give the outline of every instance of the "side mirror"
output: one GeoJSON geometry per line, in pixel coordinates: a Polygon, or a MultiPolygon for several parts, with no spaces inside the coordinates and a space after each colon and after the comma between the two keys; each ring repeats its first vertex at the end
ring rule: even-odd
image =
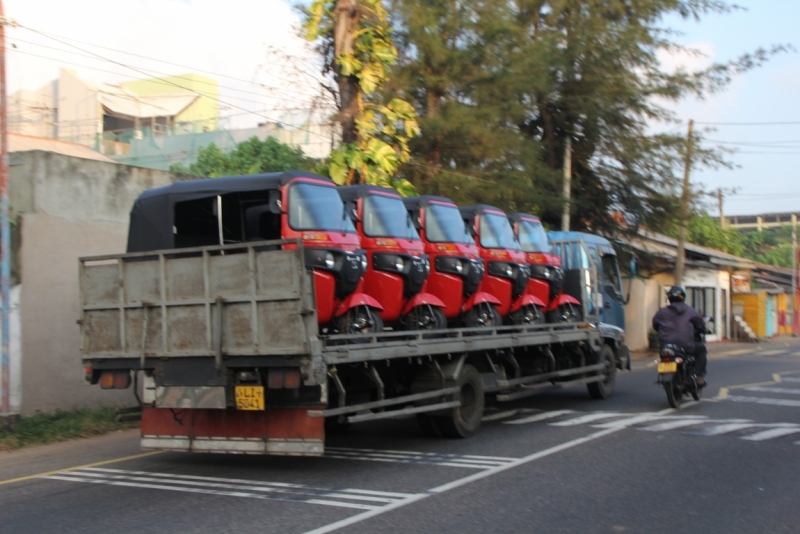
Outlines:
{"type": "Polygon", "coordinates": [[[281,190],[273,190],[269,192],[269,204],[270,212],[274,214],[279,214],[283,213],[282,203],[281,198],[281,190]]]}
{"type": "Polygon", "coordinates": [[[636,255],[632,255],[630,259],[629,268],[632,277],[635,277],[638,273],[638,258],[636,255]]]}

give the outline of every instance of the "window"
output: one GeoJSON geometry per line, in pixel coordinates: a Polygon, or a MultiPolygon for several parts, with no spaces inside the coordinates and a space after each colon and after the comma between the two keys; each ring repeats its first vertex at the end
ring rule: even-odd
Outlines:
{"type": "Polygon", "coordinates": [[[485,248],[501,248],[513,250],[520,250],[519,244],[514,237],[513,230],[506,216],[494,213],[483,213],[480,217],[480,238],[481,246],[485,248]]]}
{"type": "Polygon", "coordinates": [[[391,237],[418,240],[419,236],[400,197],[388,196],[373,194],[364,198],[363,211],[363,221],[364,233],[370,237],[391,237]]]}
{"type": "Polygon", "coordinates": [[[707,315],[713,317],[716,309],[715,288],[709,287],[686,287],[686,303],[694,308],[702,315],[707,315]]]}
{"type": "Polygon", "coordinates": [[[602,265],[603,286],[608,285],[613,286],[613,294],[620,296],[622,295],[620,281],[620,277],[616,260],[616,256],[610,254],[606,254],[601,257],[602,265]]]}
{"type": "Polygon", "coordinates": [[[467,229],[457,207],[453,205],[431,204],[426,208],[425,225],[426,234],[428,241],[436,243],[461,243],[474,245],[474,241],[467,229]]]}

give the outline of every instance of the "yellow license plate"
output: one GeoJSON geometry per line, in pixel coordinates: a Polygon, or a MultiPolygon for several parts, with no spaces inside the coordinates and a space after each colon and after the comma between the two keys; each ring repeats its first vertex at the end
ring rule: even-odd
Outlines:
{"type": "Polygon", "coordinates": [[[264,386],[235,386],[235,402],[237,410],[265,410],[264,393],[264,386]]]}
{"type": "Polygon", "coordinates": [[[658,373],[672,373],[677,371],[677,362],[662,362],[658,364],[658,373]]]}

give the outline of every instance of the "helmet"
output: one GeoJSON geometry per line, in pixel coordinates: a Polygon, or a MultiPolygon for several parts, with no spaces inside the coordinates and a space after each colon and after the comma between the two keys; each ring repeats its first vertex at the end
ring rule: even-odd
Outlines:
{"type": "Polygon", "coordinates": [[[684,288],[676,285],[671,287],[667,292],[667,296],[670,303],[679,302],[684,302],[686,295],[684,288]]]}

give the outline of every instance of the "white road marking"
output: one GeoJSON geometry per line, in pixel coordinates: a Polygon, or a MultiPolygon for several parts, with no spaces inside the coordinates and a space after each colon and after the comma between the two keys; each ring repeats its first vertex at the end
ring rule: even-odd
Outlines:
{"type": "Polygon", "coordinates": [[[451,454],[409,451],[397,451],[368,449],[338,448],[330,447],[326,450],[325,458],[331,458],[353,460],[372,461],[413,464],[420,464],[477,469],[488,469],[515,460],[514,458],[451,454]]]}
{"type": "Polygon", "coordinates": [[[262,499],[314,504],[362,510],[374,510],[407,498],[413,494],[382,492],[345,489],[323,488],[293,484],[284,484],[235,479],[186,476],[134,471],[91,469],[82,469],[43,477],[47,479],[108,485],[226,496],[262,499]]]}
{"type": "Polygon", "coordinates": [[[745,423],[752,422],[751,420],[743,419],[725,419],[721,420],[709,419],[704,416],[691,416],[694,418],[685,418],[653,425],[640,428],[639,430],[642,430],[654,432],[660,432],[702,424],[715,423],[745,423]]]}
{"type": "MultiPolygon", "coordinates": [[[[787,382],[800,383],[800,378],[788,377],[783,377],[784,376],[781,377],[783,382],[787,382]]],[[[795,354],[800,356],[800,352],[799,352],[795,354]]]]}
{"type": "Polygon", "coordinates": [[[729,395],[725,400],[737,402],[753,403],[758,404],[791,407],[800,407],[800,401],[783,399],[754,397],[740,396],[733,396],[729,395]]]}
{"type": "Polygon", "coordinates": [[[500,412],[489,415],[482,418],[482,422],[486,422],[493,421],[510,417],[522,413],[536,412],[540,412],[542,410],[530,409],[514,409],[500,412]]]}
{"type": "Polygon", "coordinates": [[[800,432],[800,426],[794,426],[792,427],[774,428],[755,433],[741,438],[742,439],[752,441],[762,441],[800,432]]]}
{"type": "Polygon", "coordinates": [[[774,350],[770,350],[760,351],[755,354],[762,356],[767,356],[781,354],[785,353],[788,351],[785,349],[778,349],[774,350]]]}
{"type": "Polygon", "coordinates": [[[800,395],[800,389],[770,387],[757,386],[753,387],[744,388],[744,391],[755,392],[781,393],[786,394],[793,394],[800,395]]]}
{"type": "Polygon", "coordinates": [[[549,424],[552,426],[575,426],[598,420],[627,415],[617,412],[597,412],[589,414],[564,421],[549,424]]]}
{"type": "MultiPolygon", "coordinates": [[[[594,433],[529,455],[493,469],[485,470],[434,488],[388,505],[384,506],[379,509],[366,511],[356,515],[306,532],[306,534],[323,534],[345,528],[382,514],[465,485],[526,464],[557,453],[601,438],[621,431],[625,427],[619,427],[602,430],[594,433]]],[[[659,415],[664,415],[675,412],[671,409],[667,409],[657,413],[659,415]]]]}
{"type": "Polygon", "coordinates": [[[579,413],[573,410],[558,410],[556,411],[546,412],[539,414],[518,419],[511,421],[504,421],[504,424],[524,424],[536,422],[554,418],[564,415],[575,413],[579,413]]]}
{"type": "Polygon", "coordinates": [[[736,431],[759,426],[754,423],[728,423],[700,430],[693,434],[705,436],[721,435],[722,434],[736,431]]]}
{"type": "Polygon", "coordinates": [[[755,352],[751,349],[739,349],[737,350],[729,351],[716,354],[709,354],[709,356],[719,355],[724,356],[729,356],[745,354],[753,352],[755,352]]]}

